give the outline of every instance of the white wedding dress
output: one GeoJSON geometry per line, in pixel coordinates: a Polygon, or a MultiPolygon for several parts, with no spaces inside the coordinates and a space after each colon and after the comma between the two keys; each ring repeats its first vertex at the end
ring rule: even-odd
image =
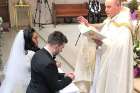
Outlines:
{"type": "Polygon", "coordinates": [[[24,44],[25,43],[24,40],[24,34],[22,30],[20,31],[19,31],[16,37],[12,47],[11,50],[10,55],[8,59],[7,63],[5,67],[4,72],[5,77],[0,88],[0,93],[26,93],[26,89],[30,80],[30,63],[31,59],[34,54],[34,52],[32,51],[28,51],[28,53],[29,54],[25,55],[24,44]]]}

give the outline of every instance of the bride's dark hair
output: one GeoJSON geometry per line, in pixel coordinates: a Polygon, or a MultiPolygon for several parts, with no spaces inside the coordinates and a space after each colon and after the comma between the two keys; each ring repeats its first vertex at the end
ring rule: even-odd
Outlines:
{"type": "Polygon", "coordinates": [[[32,27],[28,27],[24,29],[24,36],[25,44],[25,48],[24,46],[25,51],[30,50],[37,52],[35,51],[39,50],[38,46],[32,41],[33,33],[36,32],[35,29],[31,28],[32,27]]]}

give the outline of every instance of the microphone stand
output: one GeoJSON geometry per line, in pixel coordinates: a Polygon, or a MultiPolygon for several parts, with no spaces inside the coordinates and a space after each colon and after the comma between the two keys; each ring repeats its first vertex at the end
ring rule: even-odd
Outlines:
{"type": "Polygon", "coordinates": [[[52,17],[53,17],[50,6],[48,2],[48,0],[45,0],[45,4],[47,4],[49,11],[49,12],[51,16],[52,17]]]}
{"type": "Polygon", "coordinates": [[[39,30],[41,26],[42,29],[43,27],[40,21],[41,19],[41,8],[42,0],[37,0],[36,7],[36,9],[33,21],[35,27],[35,24],[38,24],[39,26],[39,30]],[[37,12],[39,12],[39,17],[38,18],[39,22],[38,23],[36,22],[37,12]]]}
{"type": "MultiPolygon", "coordinates": [[[[36,8],[35,15],[33,20],[34,26],[35,24],[39,24],[39,30],[41,26],[42,29],[44,27],[42,26],[43,24],[42,25],[40,21],[41,19],[41,14],[42,10],[41,12],[41,6],[43,1],[41,0],[37,0],[36,8]],[[39,22],[37,23],[36,22],[37,12],[39,12],[39,19],[38,17],[39,22]]],[[[49,12],[51,16],[52,18],[53,16],[49,5],[48,0],[44,0],[45,7],[46,9],[46,3],[49,10],[49,12]]]]}
{"type": "Polygon", "coordinates": [[[81,34],[81,31],[77,38],[75,45],[76,46],[80,38],[81,34]]]}

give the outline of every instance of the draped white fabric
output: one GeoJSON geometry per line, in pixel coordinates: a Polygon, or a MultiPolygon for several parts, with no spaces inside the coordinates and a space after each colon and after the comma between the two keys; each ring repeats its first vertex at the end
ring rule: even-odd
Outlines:
{"type": "Polygon", "coordinates": [[[26,89],[30,79],[28,78],[30,78],[29,73],[30,73],[28,67],[29,69],[29,64],[27,63],[28,59],[27,61],[27,56],[25,54],[24,45],[25,41],[24,43],[24,37],[22,29],[21,31],[19,31],[14,41],[13,45],[11,49],[10,55],[8,59],[7,63],[5,67],[5,73],[4,71],[5,77],[0,88],[0,93],[26,93],[26,89]]]}
{"type": "Polygon", "coordinates": [[[91,83],[92,81],[93,76],[94,72],[95,62],[95,58],[96,44],[91,40],[89,40],[86,36],[82,35],[81,39],[82,39],[80,43],[81,43],[81,45],[79,49],[80,51],[77,58],[76,62],[75,73],[76,75],[74,83],[75,82],[83,81],[91,83]]]}
{"type": "MultiPolygon", "coordinates": [[[[58,92],[60,93],[80,93],[80,92],[77,86],[73,83],[70,84],[63,89],[58,92]]],[[[60,68],[58,68],[59,73],[63,73],[63,70],[60,68]]]]}
{"type": "Polygon", "coordinates": [[[101,31],[107,38],[103,40],[103,45],[97,50],[96,59],[96,65],[93,83],[91,90],[91,93],[132,93],[133,87],[133,73],[132,75],[133,69],[133,58],[132,43],[132,39],[131,32],[128,26],[131,28],[131,24],[129,15],[129,11],[128,11],[124,9],[118,15],[111,19],[107,19],[105,22],[105,24],[101,31]],[[120,24],[122,25],[120,25],[114,24],[114,22],[120,24]]]}
{"type": "Polygon", "coordinates": [[[80,93],[79,89],[77,87],[74,83],[72,83],[70,84],[63,89],[58,92],[60,93],[80,93]]]}

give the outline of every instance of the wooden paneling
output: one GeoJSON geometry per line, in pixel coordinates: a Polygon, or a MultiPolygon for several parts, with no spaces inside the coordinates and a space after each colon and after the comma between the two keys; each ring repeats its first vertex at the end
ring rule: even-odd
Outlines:
{"type": "Polygon", "coordinates": [[[69,17],[73,17],[82,16],[86,16],[87,18],[88,14],[88,9],[87,5],[89,5],[87,3],[75,4],[57,4],[53,3],[53,21],[55,26],[57,21],[56,19],[59,17],[64,17],[62,18],[69,17]]]}

